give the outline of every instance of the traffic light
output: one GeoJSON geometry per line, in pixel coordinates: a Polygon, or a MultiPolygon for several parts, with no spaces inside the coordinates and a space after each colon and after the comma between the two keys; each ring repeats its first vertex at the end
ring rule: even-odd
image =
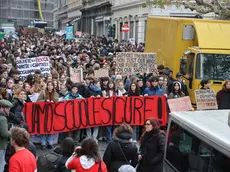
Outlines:
{"type": "Polygon", "coordinates": [[[108,30],[108,37],[112,37],[112,27],[113,26],[109,25],[108,30]]]}
{"type": "Polygon", "coordinates": [[[113,38],[115,38],[116,32],[116,25],[114,24],[113,24],[112,29],[111,33],[112,31],[111,36],[113,38]]]}

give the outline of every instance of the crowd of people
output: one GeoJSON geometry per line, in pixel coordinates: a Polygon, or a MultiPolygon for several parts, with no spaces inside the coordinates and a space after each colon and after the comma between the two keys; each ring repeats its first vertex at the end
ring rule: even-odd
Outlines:
{"type": "MultiPolygon", "coordinates": [[[[17,167],[14,166],[16,161],[24,167],[24,163],[19,160],[21,156],[28,158],[28,161],[34,162],[29,167],[36,170],[35,155],[33,144],[29,144],[29,137],[22,110],[25,102],[57,102],[65,100],[81,99],[85,98],[94,97],[127,96],[147,96],[164,95],[169,99],[174,99],[190,95],[181,73],[177,73],[175,78],[173,78],[173,71],[163,65],[158,65],[158,76],[151,73],[130,73],[125,76],[121,75],[116,75],[116,61],[113,60],[117,52],[144,52],[144,44],[140,43],[134,45],[126,41],[108,40],[104,37],[77,38],[71,41],[66,41],[65,38],[53,35],[45,35],[37,33],[33,35],[20,35],[19,39],[1,39],[0,44],[0,100],[0,122],[0,172],[6,155],[7,168],[10,172],[17,171],[17,167]],[[49,75],[44,76],[40,70],[36,70],[34,74],[29,74],[25,80],[21,79],[16,63],[18,59],[37,57],[40,56],[48,56],[50,60],[51,71],[49,75]],[[70,70],[75,68],[82,68],[83,72],[83,80],[79,83],[73,83],[70,76],[70,70]],[[95,78],[94,71],[100,68],[109,68],[109,76],[99,78],[95,78]],[[12,153],[6,154],[6,150],[12,149],[16,150],[12,153]],[[10,134],[12,146],[8,146],[10,134]],[[25,147],[33,152],[32,154],[24,149],[25,147]]],[[[124,124],[117,128],[113,126],[89,128],[66,133],[59,133],[59,141],[68,145],[68,150],[63,147],[59,150],[63,155],[62,162],[62,166],[67,165],[62,169],[76,169],[76,171],[84,169],[98,169],[103,172],[107,170],[113,172],[117,171],[121,166],[132,169],[130,166],[136,167],[138,163],[137,171],[145,171],[162,172],[165,134],[160,129],[159,122],[155,119],[150,119],[145,122],[145,127],[131,126],[124,124]],[[98,152],[98,140],[104,140],[108,141],[108,146],[102,160],[98,152]],[[74,150],[74,146],[71,145],[79,144],[83,140],[80,152],[70,156],[74,150]],[[140,139],[140,150],[138,151],[135,143],[140,139]]],[[[220,109],[229,109],[230,105],[230,81],[226,81],[222,90],[217,93],[217,101],[220,109]]],[[[52,141],[54,136],[52,133],[48,135],[41,135],[41,149],[52,149],[53,145],[52,141]]],[[[201,80],[202,89],[210,89],[210,84],[209,80],[201,80]]]]}

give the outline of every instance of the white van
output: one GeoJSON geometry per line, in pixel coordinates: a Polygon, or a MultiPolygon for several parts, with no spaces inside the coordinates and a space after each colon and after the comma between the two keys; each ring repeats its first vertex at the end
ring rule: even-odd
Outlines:
{"type": "Polygon", "coordinates": [[[164,171],[167,172],[230,172],[230,128],[228,125],[228,114],[230,110],[212,110],[210,111],[201,111],[177,112],[171,113],[168,123],[167,136],[165,149],[164,162],[164,171]]]}

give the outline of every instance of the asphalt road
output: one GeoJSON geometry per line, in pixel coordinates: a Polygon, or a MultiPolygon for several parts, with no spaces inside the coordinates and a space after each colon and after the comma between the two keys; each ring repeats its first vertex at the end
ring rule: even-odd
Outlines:
{"type": "MultiPolygon", "coordinates": [[[[107,142],[103,141],[99,141],[99,148],[101,157],[103,157],[103,155],[107,146],[107,142]]],[[[42,150],[41,151],[41,146],[38,144],[34,146],[36,146],[37,153],[36,151],[37,155],[37,156],[44,155],[42,154],[49,152],[47,151],[52,151],[50,149],[42,150]]]]}

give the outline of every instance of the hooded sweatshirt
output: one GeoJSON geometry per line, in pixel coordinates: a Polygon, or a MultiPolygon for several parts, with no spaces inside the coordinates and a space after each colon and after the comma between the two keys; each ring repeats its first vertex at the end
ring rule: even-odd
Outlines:
{"type": "Polygon", "coordinates": [[[100,163],[96,163],[94,159],[90,158],[86,158],[88,157],[84,155],[77,158],[73,156],[72,156],[68,159],[66,163],[66,167],[70,170],[75,170],[77,172],[86,172],[84,171],[91,172],[98,172],[99,170],[99,168],[101,168],[101,172],[107,172],[107,169],[105,164],[102,160],[101,165],[100,167],[100,163]]]}

